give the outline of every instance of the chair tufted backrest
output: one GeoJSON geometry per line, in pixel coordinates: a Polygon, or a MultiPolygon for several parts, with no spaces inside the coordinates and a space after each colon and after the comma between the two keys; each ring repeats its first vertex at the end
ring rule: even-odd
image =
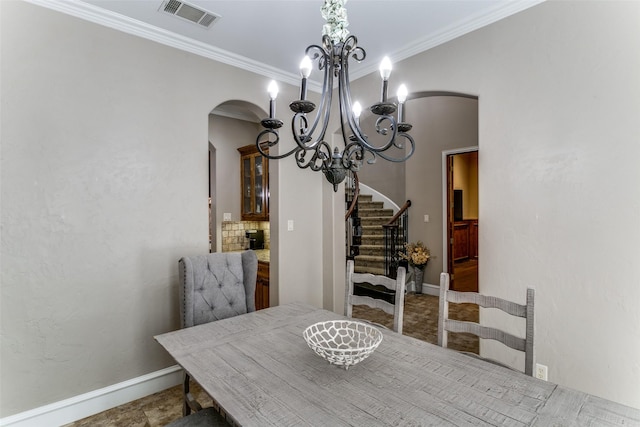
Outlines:
{"type": "Polygon", "coordinates": [[[255,291],[257,272],[257,258],[255,252],[251,251],[240,253],[214,253],[196,256],[184,257],[179,260],[180,292],[180,307],[181,327],[185,328],[250,312],[255,311],[255,291]]]}

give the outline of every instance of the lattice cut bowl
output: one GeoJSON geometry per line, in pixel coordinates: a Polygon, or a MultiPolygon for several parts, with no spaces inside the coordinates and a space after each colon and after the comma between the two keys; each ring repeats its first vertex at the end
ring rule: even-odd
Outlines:
{"type": "Polygon", "coordinates": [[[309,326],[303,333],[303,337],[311,349],[330,363],[347,369],[370,356],[382,341],[383,335],[378,329],[366,323],[347,320],[330,320],[332,321],[319,322],[309,326]]]}

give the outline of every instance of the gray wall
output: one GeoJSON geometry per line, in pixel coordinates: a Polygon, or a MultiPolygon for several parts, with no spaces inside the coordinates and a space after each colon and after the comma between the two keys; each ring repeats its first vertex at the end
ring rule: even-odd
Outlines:
{"type": "MultiPolygon", "coordinates": [[[[78,395],[172,365],[151,336],[176,328],[177,257],[207,251],[207,120],[212,109],[224,101],[238,99],[265,106],[268,79],[23,2],[4,1],[0,3],[1,82],[1,323],[1,417],[78,395]]],[[[537,360],[549,366],[549,380],[640,408],[640,285],[639,251],[640,171],[637,167],[640,101],[640,2],[562,2],[550,1],[395,65],[393,80],[406,82],[413,92],[443,90],[479,95],[480,283],[487,292],[522,302],[527,285],[537,288],[537,360]]],[[[282,160],[271,169],[273,283],[280,303],[297,300],[342,310],[344,283],[344,222],[338,218],[343,206],[321,177],[282,160]],[[286,220],[295,220],[295,232],[286,232],[286,220]]],[[[353,84],[354,91],[378,94],[379,80],[373,74],[353,84]]],[[[286,102],[297,97],[298,88],[281,85],[278,111],[286,111],[286,102]]],[[[483,353],[510,362],[518,361],[514,355],[482,346],[483,353]]],[[[408,179],[431,185],[427,176],[407,172],[408,179]]]]}
{"type": "MultiPolygon", "coordinates": [[[[152,336],[178,328],[177,261],[181,256],[208,252],[208,170],[209,112],[226,101],[239,100],[254,105],[269,105],[265,89],[270,79],[22,1],[1,1],[0,5],[1,97],[1,273],[0,417],[6,416],[86,393],[174,365],[152,336]]],[[[288,164],[271,169],[272,292],[274,302],[297,300],[322,306],[321,232],[316,225],[322,223],[321,177],[288,164]],[[286,229],[277,222],[293,218],[297,229],[279,238],[273,234],[286,229]],[[301,206],[297,185],[307,189],[310,198],[301,206]],[[277,173],[285,173],[290,179],[278,179],[277,173]]],[[[286,111],[286,101],[298,97],[298,88],[281,84],[282,111],[286,111]]]]}
{"type": "MultiPolygon", "coordinates": [[[[526,287],[536,288],[536,361],[549,366],[549,380],[640,408],[640,320],[637,307],[640,302],[640,270],[638,242],[640,238],[640,171],[638,167],[640,124],[640,2],[614,1],[569,2],[549,1],[394,65],[393,82],[406,82],[412,92],[443,90],[479,96],[479,275],[481,289],[488,293],[524,303],[526,287]]],[[[418,156],[407,164],[407,197],[415,200],[417,188],[409,189],[409,183],[441,189],[441,163],[415,166],[422,161],[418,156]]],[[[522,364],[519,356],[482,342],[481,353],[521,368],[522,364]]],[[[376,93],[380,78],[373,74],[352,84],[354,93],[376,93]]],[[[487,323],[500,321],[484,311],[481,320],[487,323]]],[[[440,209],[436,206],[424,206],[425,214],[440,209]]],[[[508,324],[511,329],[522,332],[520,325],[508,324]]],[[[428,269],[429,281],[433,281],[432,265],[428,269]]]]}

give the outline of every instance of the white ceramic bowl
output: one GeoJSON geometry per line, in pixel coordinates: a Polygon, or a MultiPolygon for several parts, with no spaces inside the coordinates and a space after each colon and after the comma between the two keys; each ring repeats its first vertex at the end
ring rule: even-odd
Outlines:
{"type": "Polygon", "coordinates": [[[312,350],[332,364],[342,366],[346,369],[350,366],[354,365],[370,356],[381,342],[383,337],[382,333],[371,325],[361,322],[346,320],[330,320],[332,321],[319,322],[307,327],[303,334],[304,339],[312,350]]]}

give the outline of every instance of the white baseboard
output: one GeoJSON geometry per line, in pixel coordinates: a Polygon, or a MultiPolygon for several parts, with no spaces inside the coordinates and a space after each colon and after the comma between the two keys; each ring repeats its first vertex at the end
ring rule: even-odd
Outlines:
{"type": "MultiPolygon", "coordinates": [[[[439,286],[426,283],[423,283],[421,292],[424,294],[435,296],[439,296],[440,292],[440,290],[439,286]]],[[[415,288],[414,283],[414,281],[411,281],[407,283],[407,289],[413,289],[415,288]]]]}
{"type": "Polygon", "coordinates": [[[439,286],[425,283],[423,283],[422,288],[422,293],[434,296],[439,296],[440,294],[440,288],[439,286]]]}
{"type": "Polygon", "coordinates": [[[177,364],[170,367],[100,389],[47,405],[0,419],[0,426],[25,427],[59,426],[64,425],[149,395],[182,383],[182,370],[177,364]]]}

